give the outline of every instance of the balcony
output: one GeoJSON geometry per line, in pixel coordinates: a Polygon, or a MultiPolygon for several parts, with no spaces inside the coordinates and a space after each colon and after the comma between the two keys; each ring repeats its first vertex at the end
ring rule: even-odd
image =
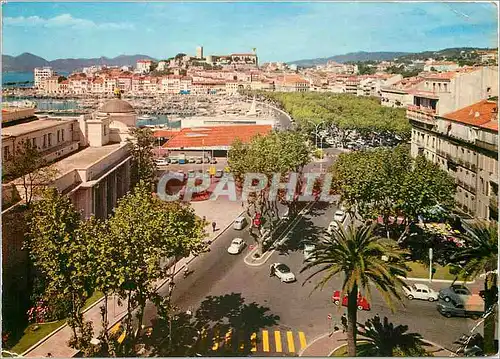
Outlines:
{"type": "Polygon", "coordinates": [[[498,150],[498,146],[496,143],[494,144],[476,139],[475,141],[475,145],[481,148],[491,151],[497,152],[498,150]]]}
{"type": "Polygon", "coordinates": [[[489,196],[489,206],[492,208],[498,208],[499,205],[498,200],[498,196],[493,194],[489,196]]]}
{"type": "Polygon", "coordinates": [[[476,194],[476,188],[467,184],[464,182],[458,179],[456,179],[456,183],[461,187],[465,189],[471,193],[474,194],[476,194]]]}
{"type": "Polygon", "coordinates": [[[421,122],[426,124],[435,125],[434,114],[435,116],[436,113],[435,109],[418,106],[412,105],[408,105],[406,113],[407,118],[410,120],[421,122]]]}

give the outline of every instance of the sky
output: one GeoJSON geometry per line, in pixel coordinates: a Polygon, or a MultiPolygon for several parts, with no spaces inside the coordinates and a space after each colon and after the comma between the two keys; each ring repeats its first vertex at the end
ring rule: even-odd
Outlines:
{"type": "Polygon", "coordinates": [[[415,52],[455,47],[497,47],[498,18],[496,5],[492,3],[465,3],[415,2],[411,3],[343,2],[112,2],[105,3],[32,2],[17,3],[8,1],[2,5],[2,53],[15,56],[27,51],[46,59],[92,57],[143,54],[159,59],[171,57],[180,52],[194,55],[197,46],[203,46],[205,55],[249,52],[256,47],[260,63],[271,61],[290,61],[330,56],[359,51],[394,51],[415,52]]]}

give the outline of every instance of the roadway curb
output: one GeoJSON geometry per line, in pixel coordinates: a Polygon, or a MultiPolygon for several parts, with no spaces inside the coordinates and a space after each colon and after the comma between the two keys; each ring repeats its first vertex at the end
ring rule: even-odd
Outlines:
{"type": "MultiPolygon", "coordinates": [[[[67,321],[59,327],[57,328],[46,336],[41,339],[36,343],[21,354],[21,356],[24,356],[35,349],[60,331],[65,327],[68,326],[67,321]]],[[[104,302],[104,296],[103,296],[83,311],[82,314],[86,313],[87,311],[101,303],[103,300],[104,302]]]]}
{"type": "MultiPolygon", "coordinates": [[[[298,355],[301,356],[302,356],[303,353],[315,343],[320,340],[330,335],[330,333],[326,333],[317,337],[310,342],[305,348],[300,351],[299,351],[298,355]]],[[[332,333],[335,334],[336,332],[332,333]]]]}
{"type": "MultiPolygon", "coordinates": [[[[244,263],[250,266],[263,266],[276,250],[277,249],[273,249],[267,252],[259,258],[253,262],[249,262],[247,258],[252,258],[252,255],[259,249],[257,245],[251,252],[246,255],[244,259],[244,263]],[[266,258],[263,261],[262,258],[266,258]]],[[[304,207],[294,219],[287,228],[286,226],[284,233],[287,233],[297,225],[300,220],[308,211],[313,205],[309,205],[304,207]]],[[[281,234],[272,245],[273,246],[278,242],[280,238],[282,238],[283,234],[281,234]]],[[[310,202],[314,204],[316,202],[310,202]]]]}
{"type": "Polygon", "coordinates": [[[465,281],[465,282],[457,280],[456,281],[450,280],[433,279],[430,282],[428,278],[418,278],[408,277],[406,278],[399,276],[399,278],[411,281],[422,281],[432,283],[451,283],[456,282],[460,283],[473,284],[477,281],[476,280],[470,281],[465,281]]]}

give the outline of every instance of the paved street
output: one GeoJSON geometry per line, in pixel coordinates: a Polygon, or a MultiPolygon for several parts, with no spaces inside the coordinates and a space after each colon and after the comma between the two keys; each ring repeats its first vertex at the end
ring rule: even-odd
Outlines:
{"type": "MultiPolygon", "coordinates": [[[[226,250],[233,238],[241,237],[250,245],[253,241],[246,230],[240,231],[229,228],[212,246],[211,252],[196,259],[190,264],[190,269],[194,271],[191,275],[177,283],[173,297],[175,303],[182,310],[196,310],[208,296],[241,296],[247,304],[252,303],[269,308],[269,314],[280,316],[277,324],[267,328],[263,328],[257,333],[258,341],[256,354],[297,353],[300,349],[299,333],[304,333],[303,341],[307,342],[328,331],[333,323],[339,325],[343,309],[333,305],[330,298],[334,290],[340,288],[342,278],[336,278],[321,291],[312,291],[317,278],[302,284],[307,275],[299,273],[303,262],[303,254],[298,243],[305,239],[314,239],[324,231],[333,216],[335,208],[331,207],[322,208],[320,203],[303,219],[295,229],[288,253],[275,252],[264,265],[256,267],[247,266],[242,259],[248,252],[248,247],[239,255],[229,255],[226,250]],[[287,264],[297,276],[298,281],[290,284],[281,283],[278,279],[269,277],[269,265],[275,262],[281,262],[287,264]],[[284,337],[293,336],[293,352],[284,337]],[[327,314],[332,314],[333,320],[329,323],[327,314]],[[269,330],[268,334],[263,334],[262,330],[269,330]],[[279,331],[279,335],[269,333],[279,331]]],[[[420,301],[405,301],[405,307],[398,306],[393,314],[376,290],[372,288],[372,310],[368,312],[359,312],[359,321],[363,322],[376,314],[387,317],[396,324],[407,324],[410,330],[421,333],[429,340],[451,349],[454,340],[471,329],[474,323],[471,319],[453,318],[442,317],[436,310],[436,303],[420,301]]],[[[154,308],[148,307],[145,318],[151,318],[154,314],[154,308]]],[[[447,284],[432,284],[431,287],[438,290],[447,284]]],[[[166,294],[165,287],[162,294],[166,294]]]]}

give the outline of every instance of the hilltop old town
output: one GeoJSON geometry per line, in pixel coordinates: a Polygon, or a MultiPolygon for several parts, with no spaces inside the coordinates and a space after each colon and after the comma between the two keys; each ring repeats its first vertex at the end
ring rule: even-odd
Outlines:
{"type": "MultiPolygon", "coordinates": [[[[217,53],[202,45],[175,49],[171,57],[157,58],[144,55],[49,61],[30,54],[3,57],[2,112],[2,356],[21,357],[312,356],[486,356],[498,354],[498,46],[468,46],[464,46],[412,52],[359,52],[330,58],[264,63],[258,57],[271,58],[263,49],[241,47],[217,53]]],[[[126,32],[136,24],[78,19],[75,14],[35,15],[8,3],[3,37],[18,36],[19,24],[62,36],[59,31],[68,24],[76,35],[85,31],[126,32]]],[[[122,10],[143,5],[112,3],[122,10]]],[[[399,4],[376,5],[383,11],[399,4]]],[[[224,10],[231,4],[217,4],[224,10]]]]}

